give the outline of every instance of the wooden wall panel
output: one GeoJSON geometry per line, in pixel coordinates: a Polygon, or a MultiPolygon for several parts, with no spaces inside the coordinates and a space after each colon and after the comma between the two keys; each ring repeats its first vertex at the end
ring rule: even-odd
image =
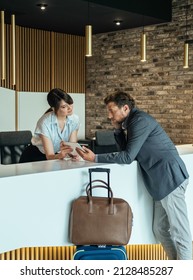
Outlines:
{"type": "Polygon", "coordinates": [[[52,36],[52,67],[51,67],[53,71],[52,76],[52,85],[59,87],[69,92],[74,92],[79,93],[81,88],[83,93],[85,90],[85,72],[84,67],[85,69],[84,56],[84,38],[82,37],[57,33],[53,33],[52,36]]]}
{"type": "MultiPolygon", "coordinates": [[[[69,92],[80,93],[85,92],[85,55],[84,48],[85,46],[84,37],[77,36],[58,33],[46,31],[27,28],[16,25],[16,30],[15,34],[16,40],[16,91],[47,92],[54,87],[59,87],[69,92]]],[[[8,88],[12,88],[11,81],[12,70],[11,67],[11,25],[5,25],[6,49],[5,53],[6,67],[6,79],[0,86],[8,88]]],[[[2,70],[0,68],[0,76],[2,70]]]]}
{"type": "Polygon", "coordinates": [[[50,67],[51,63],[50,54],[50,32],[39,30],[32,29],[21,27],[16,26],[16,71],[17,81],[16,86],[17,90],[28,91],[49,91],[50,87],[50,71],[51,71],[50,67]]]}

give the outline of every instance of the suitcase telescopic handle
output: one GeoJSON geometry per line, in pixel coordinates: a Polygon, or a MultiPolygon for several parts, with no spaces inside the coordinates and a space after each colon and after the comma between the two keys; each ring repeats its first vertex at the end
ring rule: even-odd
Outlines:
{"type": "Polygon", "coordinates": [[[108,168],[90,168],[89,171],[89,173],[96,172],[105,172],[110,173],[110,169],[108,168]]]}
{"type": "Polygon", "coordinates": [[[89,174],[90,190],[90,194],[92,197],[92,173],[95,172],[101,172],[105,173],[103,172],[107,173],[107,184],[109,188],[108,189],[108,197],[110,197],[110,189],[109,191],[110,185],[110,169],[108,168],[89,168],[89,174]]]}

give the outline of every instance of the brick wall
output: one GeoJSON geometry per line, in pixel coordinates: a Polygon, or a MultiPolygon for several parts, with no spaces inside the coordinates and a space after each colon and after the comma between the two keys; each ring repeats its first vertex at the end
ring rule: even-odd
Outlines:
{"type": "MultiPolygon", "coordinates": [[[[187,0],[173,0],[173,9],[172,22],[150,26],[145,26],[145,31],[147,35],[147,62],[140,62],[140,39],[142,28],[124,30],[108,33],[98,34],[93,36],[93,57],[87,58],[86,65],[86,137],[93,137],[96,130],[112,128],[107,116],[106,109],[103,103],[104,97],[109,93],[119,89],[130,93],[135,99],[138,107],[154,116],[157,120],[164,128],[175,144],[193,143],[193,45],[189,45],[189,69],[183,69],[183,46],[185,38],[186,24],[186,8],[187,0]]],[[[193,39],[193,0],[188,1],[188,22],[187,26],[188,34],[188,39],[193,39]]]]}

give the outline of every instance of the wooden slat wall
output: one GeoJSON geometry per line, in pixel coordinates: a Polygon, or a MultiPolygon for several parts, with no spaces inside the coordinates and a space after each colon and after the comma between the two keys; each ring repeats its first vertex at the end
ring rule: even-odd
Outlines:
{"type": "MultiPolygon", "coordinates": [[[[23,248],[1,254],[0,255],[0,260],[71,260],[75,251],[76,247],[74,246],[66,246],[62,247],[41,247],[23,248]]],[[[126,247],[127,255],[129,260],[167,260],[167,257],[161,245],[157,244],[151,244],[149,245],[127,245],[126,247]]]]}
{"type": "MultiPolygon", "coordinates": [[[[85,92],[85,52],[84,50],[85,46],[84,37],[64,34],[28,28],[22,27],[16,25],[16,90],[19,91],[47,92],[54,87],[59,87],[69,92],[80,93],[85,92]]],[[[11,25],[5,25],[6,51],[5,50],[6,62],[6,79],[4,83],[0,85],[12,89],[11,78],[11,25]]],[[[0,51],[1,49],[1,41],[0,43],[0,51]]],[[[0,77],[1,73],[2,69],[0,69],[0,77]]]]}
{"type": "Polygon", "coordinates": [[[69,92],[80,92],[79,88],[80,89],[84,89],[85,85],[85,66],[83,62],[82,56],[84,56],[84,40],[78,36],[69,35],[57,33],[52,33],[52,71],[53,69],[52,78],[52,85],[57,84],[61,88],[65,89],[69,92]],[[63,71],[58,71],[59,68],[63,71]],[[79,78],[82,77],[82,79],[79,78]]]}
{"type": "Polygon", "coordinates": [[[75,251],[76,246],[72,246],[66,247],[68,246],[64,247],[38,247],[24,248],[18,249],[8,252],[1,254],[0,255],[0,260],[71,260],[75,251]]]}

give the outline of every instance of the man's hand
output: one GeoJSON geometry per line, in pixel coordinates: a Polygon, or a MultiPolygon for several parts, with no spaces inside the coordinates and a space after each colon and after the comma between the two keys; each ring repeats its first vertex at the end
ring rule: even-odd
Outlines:
{"type": "Polygon", "coordinates": [[[122,127],[122,123],[119,123],[111,119],[111,123],[115,129],[121,129],[122,127]]]}
{"type": "Polygon", "coordinates": [[[91,161],[94,162],[95,160],[95,154],[89,149],[84,146],[83,145],[82,149],[78,148],[76,148],[77,153],[85,160],[87,161],[91,161]]]}

